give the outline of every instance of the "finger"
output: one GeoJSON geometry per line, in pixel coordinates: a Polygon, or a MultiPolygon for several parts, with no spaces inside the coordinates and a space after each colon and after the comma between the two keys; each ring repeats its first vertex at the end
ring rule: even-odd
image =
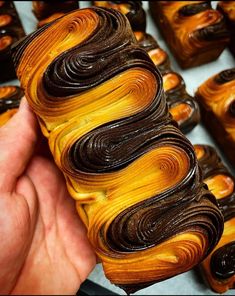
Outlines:
{"type": "Polygon", "coordinates": [[[36,119],[27,102],[25,98],[23,98],[18,111],[4,126],[0,128],[0,192],[11,192],[14,187],[18,177],[23,173],[32,155],[37,138],[38,125],[36,119]]]}

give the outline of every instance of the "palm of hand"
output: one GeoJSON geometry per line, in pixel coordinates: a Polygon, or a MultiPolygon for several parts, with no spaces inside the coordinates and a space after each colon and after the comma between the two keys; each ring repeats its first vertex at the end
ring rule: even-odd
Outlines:
{"type": "MultiPolygon", "coordinates": [[[[0,233],[2,248],[0,255],[0,294],[10,293],[15,294],[74,294],[95,265],[95,255],[87,239],[84,227],[76,212],[74,203],[67,191],[63,177],[52,161],[41,156],[34,156],[25,167],[21,164],[17,169],[20,173],[14,180],[9,180],[6,173],[0,181],[0,210],[0,233]]],[[[11,163],[6,164],[5,171],[13,170],[16,160],[11,154],[11,163]]],[[[18,150],[18,156],[25,153],[22,146],[22,151],[18,150]]],[[[36,141],[34,136],[25,140],[36,141]]],[[[3,161],[3,156],[0,160],[0,169],[3,161]]],[[[12,149],[16,149],[13,145],[12,149]]]]}

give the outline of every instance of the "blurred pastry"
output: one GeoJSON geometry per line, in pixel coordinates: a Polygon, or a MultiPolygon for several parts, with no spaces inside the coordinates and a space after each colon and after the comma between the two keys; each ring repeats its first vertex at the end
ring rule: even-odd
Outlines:
{"type": "Polygon", "coordinates": [[[0,127],[3,125],[16,113],[20,103],[20,101],[24,94],[22,89],[17,86],[10,85],[8,86],[4,86],[0,87],[0,127]]]}
{"type": "Polygon", "coordinates": [[[158,68],[163,76],[163,87],[166,95],[167,103],[169,107],[169,111],[174,119],[178,124],[180,130],[184,133],[188,133],[199,123],[200,119],[200,112],[199,107],[195,99],[187,93],[185,83],[182,77],[179,73],[174,72],[171,68],[170,62],[167,52],[160,48],[156,40],[149,34],[140,31],[134,33],[140,46],[147,51],[149,55],[154,63],[158,68]]]}
{"type": "Polygon", "coordinates": [[[198,89],[196,93],[196,97],[201,107],[201,111],[202,119],[206,127],[210,132],[216,141],[233,165],[235,165],[235,68],[231,68],[223,71],[211,77],[201,85],[198,89]]]}
{"type": "Polygon", "coordinates": [[[105,8],[108,8],[115,9],[126,15],[130,23],[133,30],[134,31],[145,31],[146,27],[146,15],[145,11],[142,6],[142,1],[92,1],[93,5],[105,8]]]}
{"type": "Polygon", "coordinates": [[[35,16],[39,21],[37,27],[39,28],[48,23],[55,20],[65,14],[79,8],[79,6],[78,1],[66,1],[60,0],[55,2],[51,1],[32,1],[33,11],[33,12],[35,16]]]}
{"type": "Polygon", "coordinates": [[[164,38],[178,62],[182,68],[188,68],[201,65],[217,59],[229,42],[229,33],[227,29],[223,15],[219,11],[212,9],[210,1],[149,1],[150,12],[159,28],[164,38]]]}
{"type": "Polygon", "coordinates": [[[42,131],[47,138],[56,163],[64,174],[70,194],[76,200],[77,210],[87,228],[87,235],[103,265],[105,274],[110,281],[130,293],[188,270],[192,268],[208,255],[220,239],[223,229],[223,218],[214,197],[203,184],[193,146],[179,130],[174,126],[166,104],[161,75],[146,52],[140,48],[133,33],[127,18],[116,10],[94,7],[73,12],[39,29],[13,48],[14,63],[28,102],[38,117],[42,131]]]}
{"type": "Polygon", "coordinates": [[[230,33],[230,37],[231,41],[230,42],[229,47],[235,58],[235,1],[219,1],[217,7],[218,10],[224,15],[227,26],[228,29],[230,33]]]}
{"type": "Polygon", "coordinates": [[[11,58],[10,49],[13,43],[19,40],[26,35],[25,33],[20,20],[17,12],[14,5],[13,1],[1,1],[0,4],[0,82],[4,82],[16,78],[16,75],[13,63],[11,58]]]}
{"type": "Polygon", "coordinates": [[[222,162],[216,151],[213,147],[206,145],[195,145],[195,149],[199,164],[202,170],[203,178],[208,187],[217,199],[219,205],[224,216],[225,223],[224,224],[224,231],[221,239],[215,248],[206,259],[202,262],[201,267],[203,273],[212,290],[218,293],[223,293],[230,289],[235,288],[235,179],[222,162]]]}

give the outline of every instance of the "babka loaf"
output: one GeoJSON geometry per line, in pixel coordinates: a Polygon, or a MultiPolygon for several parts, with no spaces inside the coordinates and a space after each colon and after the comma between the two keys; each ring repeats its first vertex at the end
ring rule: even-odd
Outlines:
{"type": "Polygon", "coordinates": [[[193,129],[200,121],[200,110],[198,105],[195,99],[187,93],[185,83],[182,77],[179,73],[174,72],[171,68],[170,61],[168,55],[164,50],[160,48],[157,42],[152,35],[143,32],[137,31],[135,35],[140,46],[147,51],[153,62],[157,66],[161,73],[163,77],[163,88],[165,92],[166,97],[170,112],[173,118],[178,124],[179,127],[182,132],[187,133],[193,129]]]}
{"type": "Polygon", "coordinates": [[[235,165],[235,68],[230,68],[232,69],[225,70],[211,77],[201,85],[198,89],[196,93],[196,97],[200,105],[202,112],[202,119],[205,125],[212,135],[216,141],[233,165],[235,165]]]}
{"type": "Polygon", "coordinates": [[[79,6],[78,1],[71,0],[67,1],[60,0],[58,1],[32,1],[33,11],[34,14],[39,21],[37,27],[39,28],[44,25],[58,18],[71,11],[79,8],[79,6]]]}
{"type": "Polygon", "coordinates": [[[224,17],[219,11],[212,9],[210,1],[149,1],[150,11],[163,36],[179,64],[182,68],[189,68],[213,61],[213,60],[217,59],[229,42],[229,33],[226,27],[224,17]]]}
{"type": "Polygon", "coordinates": [[[115,9],[126,15],[130,23],[133,30],[134,31],[145,31],[146,29],[146,15],[145,11],[142,6],[142,1],[92,1],[93,5],[101,7],[115,9]]]}
{"type": "Polygon", "coordinates": [[[218,10],[224,15],[228,30],[229,30],[230,34],[230,42],[229,47],[235,58],[235,1],[219,1],[217,7],[218,10]]]}
{"type": "Polygon", "coordinates": [[[211,288],[218,293],[223,293],[230,289],[235,288],[235,179],[222,162],[215,149],[206,145],[195,145],[195,149],[199,164],[202,170],[203,178],[208,187],[217,199],[225,220],[224,227],[224,231],[221,239],[216,247],[206,259],[201,263],[201,268],[204,275],[211,288]]]}
{"type": "Polygon", "coordinates": [[[25,33],[14,5],[13,1],[0,1],[0,82],[4,82],[16,78],[16,75],[10,52],[10,48],[12,44],[20,39],[25,36],[25,33]]]}
{"type": "Polygon", "coordinates": [[[16,86],[8,85],[10,86],[4,86],[0,87],[0,126],[4,125],[16,112],[19,106],[20,101],[24,94],[22,89],[16,86]]]}
{"type": "Polygon", "coordinates": [[[13,57],[18,76],[28,101],[38,118],[43,132],[47,138],[56,163],[64,174],[70,194],[76,201],[78,212],[87,228],[87,235],[103,265],[107,278],[130,293],[159,281],[169,278],[192,268],[208,255],[220,239],[223,229],[223,218],[214,197],[203,184],[193,146],[174,125],[168,111],[163,91],[161,75],[146,52],[138,45],[127,18],[116,10],[95,7],[75,11],[39,29],[13,48],[13,57]]]}

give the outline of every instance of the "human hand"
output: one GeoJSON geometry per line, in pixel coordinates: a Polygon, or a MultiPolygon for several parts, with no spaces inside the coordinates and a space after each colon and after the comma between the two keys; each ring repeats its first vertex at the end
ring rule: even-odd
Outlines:
{"type": "Polygon", "coordinates": [[[95,265],[96,259],[94,252],[87,238],[85,229],[76,212],[75,205],[66,188],[64,178],[52,160],[35,152],[35,147],[38,143],[38,136],[39,132],[36,120],[25,99],[23,99],[19,110],[7,124],[0,128],[0,236],[1,240],[0,261],[0,294],[58,294],[75,294],[81,284],[86,278],[95,265]]]}

